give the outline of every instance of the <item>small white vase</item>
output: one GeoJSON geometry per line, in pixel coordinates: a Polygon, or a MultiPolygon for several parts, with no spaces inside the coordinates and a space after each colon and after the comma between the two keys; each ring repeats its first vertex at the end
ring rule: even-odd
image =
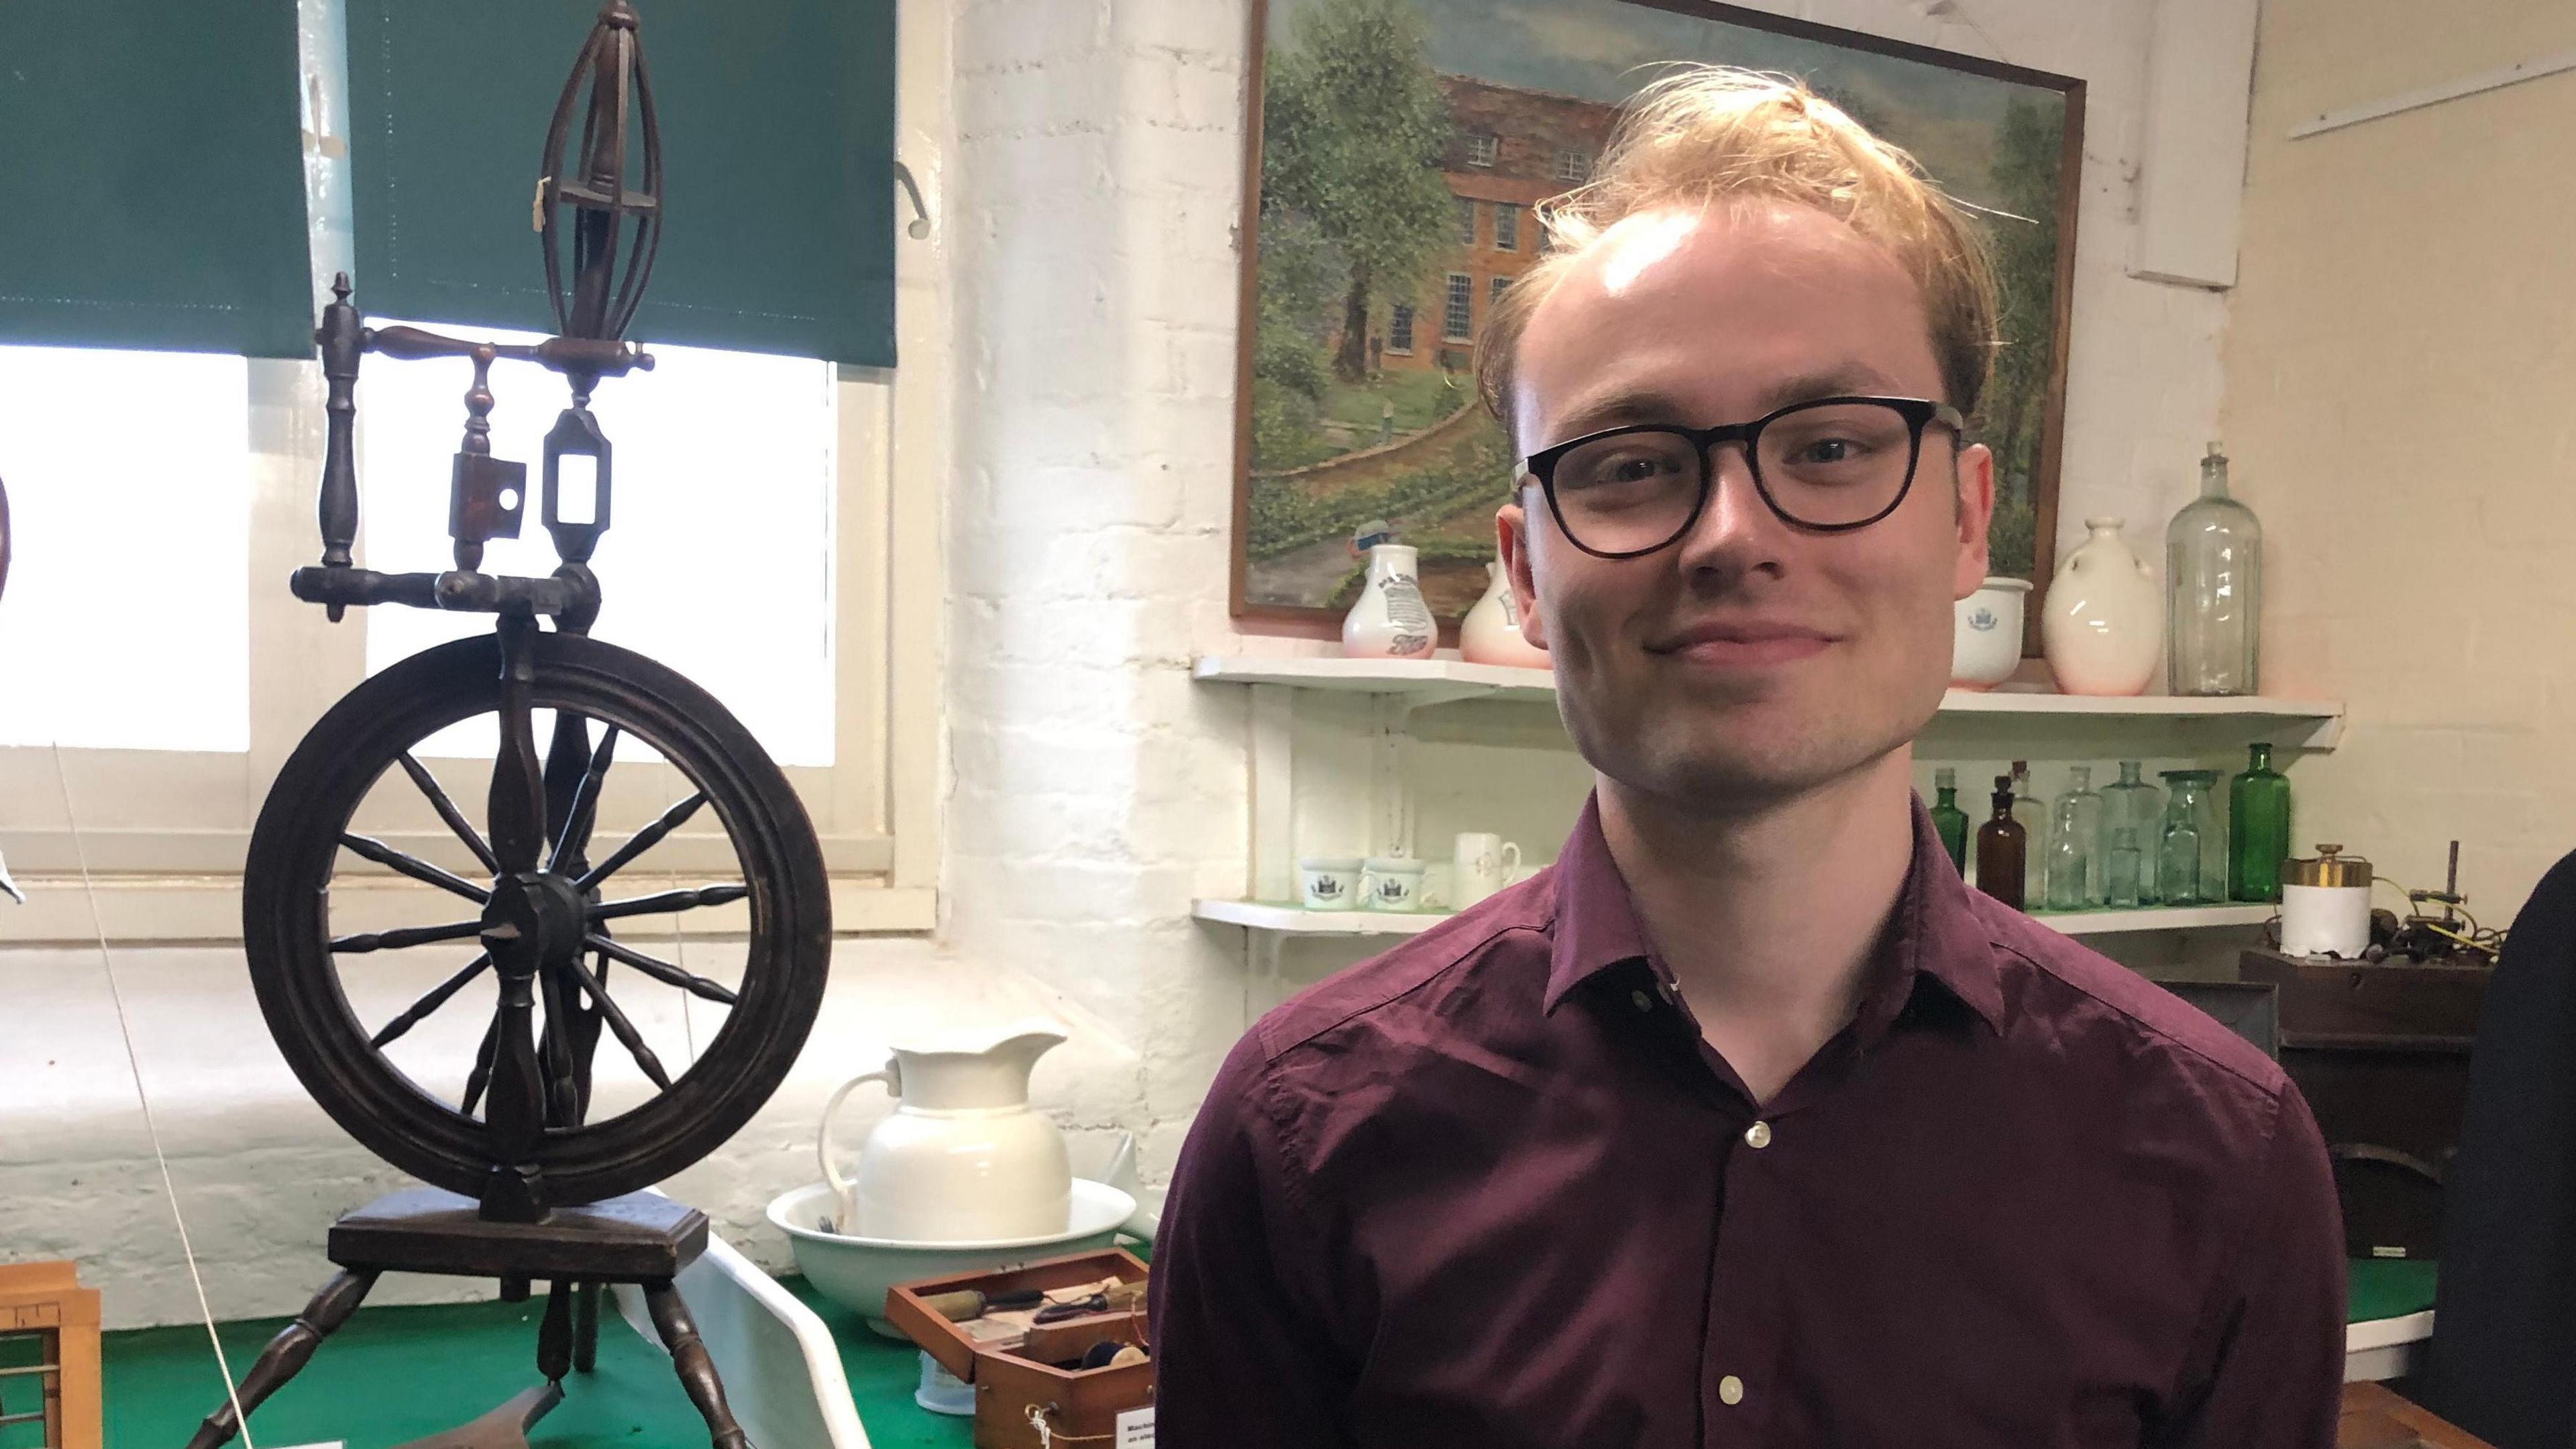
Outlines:
{"type": "Polygon", "coordinates": [[[2142,693],[2153,678],[2161,653],[2163,625],[2161,592],[2147,565],[2121,540],[2119,517],[2087,518],[2088,539],[2068,555],[2051,582],[2042,607],[2043,650],[2062,693],[2098,696],[2132,696],[2142,693]]]}
{"type": "Polygon", "coordinates": [[[1467,662],[1545,669],[1552,667],[1548,653],[1528,643],[1520,631],[1516,597],[1500,562],[1488,562],[1489,588],[1466,614],[1460,626],[1460,653],[1467,662]]]}
{"type": "Polygon", "coordinates": [[[2022,649],[2025,597],[2033,586],[2027,581],[2006,577],[1988,577],[1977,591],[1954,604],[1954,650],[1951,684],[1969,690],[1988,690],[2007,679],[2019,664],[2022,649]]]}
{"type": "Polygon", "coordinates": [[[1416,548],[1407,545],[1377,544],[1368,549],[1368,569],[1359,598],[1343,620],[1343,649],[1346,656],[1361,657],[1431,658],[1439,632],[1420,590],[1416,548]]]}

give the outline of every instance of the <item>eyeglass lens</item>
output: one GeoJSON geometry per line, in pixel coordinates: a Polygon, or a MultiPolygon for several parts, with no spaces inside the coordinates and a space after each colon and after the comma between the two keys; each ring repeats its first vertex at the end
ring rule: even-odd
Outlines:
{"type": "MultiPolygon", "coordinates": [[[[1756,477],[1774,509],[1793,523],[1826,528],[1868,522],[1889,509],[1909,483],[1918,444],[1906,414],[1882,403],[1846,402],[1812,405],[1777,414],[1760,429],[1751,457],[1756,477]]],[[[1599,553],[1624,553],[1661,547],[1689,526],[1701,502],[1709,459],[1694,439],[1677,431],[1643,430],[1612,435],[1561,456],[1554,470],[1554,499],[1563,524],[1576,542],[1599,553]]]]}

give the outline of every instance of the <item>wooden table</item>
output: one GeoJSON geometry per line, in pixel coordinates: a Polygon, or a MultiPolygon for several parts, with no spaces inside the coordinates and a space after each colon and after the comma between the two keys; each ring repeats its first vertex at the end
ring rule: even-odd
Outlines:
{"type": "Polygon", "coordinates": [[[2376,1382],[2352,1382],[2343,1386],[2337,1449],[2493,1449],[2487,1442],[2463,1432],[2376,1382]]]}

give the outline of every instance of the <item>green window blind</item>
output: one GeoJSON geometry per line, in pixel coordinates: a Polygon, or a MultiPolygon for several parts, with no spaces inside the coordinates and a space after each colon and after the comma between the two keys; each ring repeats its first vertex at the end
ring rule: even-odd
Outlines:
{"type": "Polygon", "coordinates": [[[0,0],[0,342],[309,356],[312,314],[299,117],[295,0],[0,0]]]}
{"type": "MultiPolygon", "coordinates": [[[[894,0],[636,0],[644,58],[663,143],[665,221],[658,257],[631,338],[887,366],[894,362],[894,0]]],[[[346,0],[358,304],[368,312],[470,326],[553,329],[539,243],[530,221],[543,140],[558,92],[598,9],[596,0],[346,0]]]]}

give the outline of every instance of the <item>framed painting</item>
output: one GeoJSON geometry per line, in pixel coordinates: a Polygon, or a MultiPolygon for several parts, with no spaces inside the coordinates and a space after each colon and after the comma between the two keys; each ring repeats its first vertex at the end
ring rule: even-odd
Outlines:
{"type": "Polygon", "coordinates": [[[1483,593],[1494,552],[1492,512],[1509,494],[1515,449],[1475,396],[1472,348],[1495,297],[1542,254],[1533,207],[1587,179],[1625,100],[1673,63],[1712,62],[1794,74],[1913,156],[1986,227],[2002,297],[1996,371],[1969,430],[1997,455],[1998,504],[1991,537],[1995,574],[2045,582],[2051,573],[2084,102],[2083,81],[1727,5],[1689,0],[1253,0],[1243,240],[1231,606],[1242,628],[1333,637],[1364,571],[1354,536],[1383,531],[1418,549],[1426,599],[1451,624],[1483,593]]]}

